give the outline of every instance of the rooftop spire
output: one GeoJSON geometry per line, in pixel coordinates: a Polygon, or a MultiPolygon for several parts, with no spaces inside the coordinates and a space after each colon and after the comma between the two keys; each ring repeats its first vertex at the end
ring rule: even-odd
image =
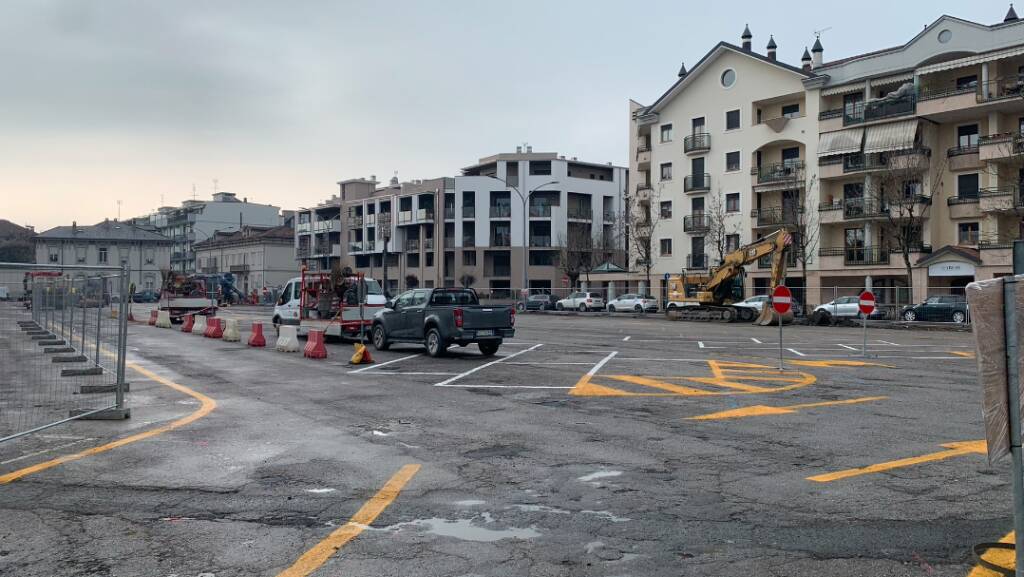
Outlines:
{"type": "Polygon", "coordinates": [[[749,28],[749,27],[748,23],[745,27],[745,28],[741,37],[743,39],[748,39],[752,38],[752,34],[749,28]]]}
{"type": "Polygon", "coordinates": [[[806,46],[805,49],[801,59],[802,62],[810,62],[812,58],[806,46]]]}
{"type": "Polygon", "coordinates": [[[1003,23],[1010,22],[1018,21],[1018,17],[1015,11],[1012,3],[1010,3],[1009,9],[1004,19],[1003,23]]]}
{"type": "Polygon", "coordinates": [[[820,41],[820,36],[817,36],[815,42],[812,47],[811,52],[814,53],[818,53],[823,52],[823,47],[820,41]]]}
{"type": "Polygon", "coordinates": [[[773,35],[770,35],[770,39],[767,45],[767,49],[771,50],[777,48],[777,46],[774,40],[773,35]]]}
{"type": "Polygon", "coordinates": [[[685,63],[681,63],[681,65],[677,76],[681,78],[687,75],[687,71],[685,67],[685,63]]]}

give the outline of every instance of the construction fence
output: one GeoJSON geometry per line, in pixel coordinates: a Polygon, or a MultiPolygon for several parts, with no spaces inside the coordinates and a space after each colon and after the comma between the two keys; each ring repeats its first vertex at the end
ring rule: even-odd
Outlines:
{"type": "Polygon", "coordinates": [[[127,271],[116,268],[92,267],[62,267],[0,262],[0,374],[0,443],[76,419],[112,419],[128,417],[125,402],[125,356],[127,345],[126,307],[129,299],[127,271]]]}

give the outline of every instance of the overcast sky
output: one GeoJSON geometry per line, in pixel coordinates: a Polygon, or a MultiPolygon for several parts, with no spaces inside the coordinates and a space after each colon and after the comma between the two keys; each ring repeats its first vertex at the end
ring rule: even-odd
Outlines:
{"type": "Polygon", "coordinates": [[[4,0],[0,5],[0,53],[5,54],[0,93],[0,217],[43,229],[72,222],[89,223],[116,216],[118,199],[125,219],[193,197],[209,198],[216,178],[220,189],[287,209],[316,204],[336,191],[336,180],[375,174],[384,181],[396,171],[402,180],[450,175],[479,158],[529,142],[536,151],[553,151],[597,162],[626,163],[629,98],[648,104],[674,82],[680,62],[692,65],[720,39],[737,43],[744,24],[749,23],[759,53],[774,33],[781,60],[798,65],[804,46],[813,43],[813,30],[832,27],[822,34],[826,61],[903,43],[943,13],[986,23],[1001,22],[1009,4],[1001,1],[865,2],[635,2],[534,0],[503,3],[465,0],[350,2],[4,0]]]}

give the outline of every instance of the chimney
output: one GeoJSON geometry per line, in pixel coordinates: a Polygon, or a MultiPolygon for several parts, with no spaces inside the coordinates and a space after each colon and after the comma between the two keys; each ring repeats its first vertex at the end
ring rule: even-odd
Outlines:
{"type": "Polygon", "coordinates": [[[522,146],[516,146],[516,153],[518,154],[522,153],[522,146]]]}
{"type": "Polygon", "coordinates": [[[776,61],[777,59],[776,50],[777,52],[777,45],[774,40],[773,35],[770,35],[770,39],[767,45],[767,58],[771,61],[776,61]]]}
{"type": "Polygon", "coordinates": [[[75,221],[73,221],[72,226],[72,234],[73,236],[77,234],[78,230],[77,229],[77,222],[75,221]]]}
{"type": "Polygon", "coordinates": [[[749,25],[745,25],[745,28],[743,32],[741,37],[741,41],[742,49],[748,52],[752,50],[752,35],[749,29],[749,25]]]}
{"type": "Polygon", "coordinates": [[[821,67],[823,64],[823,47],[820,41],[820,37],[817,37],[815,42],[811,49],[812,57],[811,67],[814,69],[821,67]]]}
{"type": "Polygon", "coordinates": [[[528,153],[532,153],[532,145],[527,145],[526,148],[526,152],[528,153]]]}
{"type": "Polygon", "coordinates": [[[807,48],[805,46],[805,50],[801,59],[802,69],[806,72],[810,72],[812,68],[812,58],[807,48]]]}

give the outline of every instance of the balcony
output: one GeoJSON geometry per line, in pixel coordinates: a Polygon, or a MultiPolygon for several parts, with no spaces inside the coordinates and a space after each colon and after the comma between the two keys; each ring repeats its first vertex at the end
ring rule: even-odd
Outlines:
{"type": "Polygon", "coordinates": [[[979,208],[981,212],[1004,212],[1013,211],[1015,212],[1024,207],[1024,200],[1019,193],[1017,186],[1010,185],[1002,187],[981,189],[979,194],[980,200],[979,208]]]}
{"type": "Polygon", "coordinates": [[[311,222],[303,222],[295,224],[295,231],[297,234],[301,234],[310,232],[311,228],[311,222]]]}
{"type": "MultiPolygon", "coordinates": [[[[788,250],[786,253],[786,266],[789,268],[796,268],[798,264],[797,252],[794,250],[788,250]]],[[[771,269],[772,265],[773,255],[766,255],[758,259],[757,264],[757,269],[771,269]]],[[[810,263],[812,259],[808,257],[808,263],[810,263]]]]}
{"type": "Polygon", "coordinates": [[[413,212],[410,210],[406,211],[399,211],[398,216],[398,224],[400,225],[413,224],[413,212]]]}
{"type": "Polygon", "coordinates": [[[843,125],[851,125],[915,114],[916,110],[916,97],[908,96],[898,99],[889,99],[885,98],[854,104],[843,111],[843,125]]]}
{"type": "Polygon", "coordinates": [[[471,219],[475,218],[475,206],[462,206],[462,217],[465,219],[471,219]]]}
{"type": "Polygon", "coordinates": [[[435,212],[433,208],[422,208],[417,211],[416,216],[418,222],[432,222],[435,216],[435,212]]]}
{"type": "Polygon", "coordinates": [[[951,171],[972,170],[981,168],[980,153],[980,145],[978,144],[951,147],[947,150],[948,164],[948,169],[951,171]]]}
{"type": "Polygon", "coordinates": [[[981,103],[1009,99],[1021,99],[1024,95],[1024,77],[1018,75],[1007,77],[994,79],[980,85],[977,95],[977,102],[981,103]]]}
{"type": "MultiPolygon", "coordinates": [[[[317,221],[313,223],[312,228],[313,233],[317,234],[322,233],[328,233],[333,232],[340,233],[341,229],[341,224],[340,219],[317,221]]],[[[361,218],[360,220],[360,227],[361,225],[361,218]]]]}
{"type": "Polygon", "coordinates": [[[349,228],[361,228],[363,225],[363,216],[350,216],[347,221],[349,228]]]}
{"type": "Polygon", "coordinates": [[[644,141],[638,143],[637,147],[636,158],[638,165],[649,165],[651,161],[651,151],[649,143],[644,141]]]}
{"type": "Polygon", "coordinates": [[[1019,132],[1008,132],[1000,134],[983,136],[979,138],[979,160],[983,162],[990,161],[997,161],[1017,160],[1013,157],[1024,153],[1024,135],[1019,132]]]}
{"type": "Polygon", "coordinates": [[[543,247],[547,248],[552,246],[550,236],[531,236],[529,242],[529,247],[543,247]]]}
{"type": "Polygon", "coordinates": [[[578,220],[591,221],[593,217],[593,210],[589,207],[569,207],[567,211],[567,218],[570,220],[578,220]]]}
{"type": "Polygon", "coordinates": [[[454,236],[445,236],[443,239],[444,247],[449,248],[453,248],[456,244],[456,240],[454,236]]]}
{"type": "Polygon", "coordinates": [[[462,246],[468,248],[475,247],[475,235],[464,235],[462,238],[462,246]]]}
{"type": "Polygon", "coordinates": [[[683,223],[683,229],[685,233],[706,233],[710,228],[710,218],[706,215],[702,213],[696,213],[696,214],[684,216],[683,223]]]}
{"type": "Polygon", "coordinates": [[[980,192],[973,194],[965,194],[961,196],[954,196],[947,198],[947,205],[949,208],[949,215],[950,219],[980,218],[981,214],[980,205],[980,192]]]}
{"type": "Polygon", "coordinates": [[[491,205],[489,213],[491,219],[505,219],[510,218],[511,214],[511,205],[491,205]]]}
{"type": "Polygon", "coordinates": [[[301,246],[296,249],[296,258],[301,259],[310,257],[311,251],[309,246],[301,246]]]}
{"type": "Polygon", "coordinates": [[[684,138],[684,153],[689,154],[695,154],[709,151],[711,146],[711,135],[708,133],[694,133],[684,138]]]}
{"type": "Polygon", "coordinates": [[[754,228],[792,226],[799,224],[803,213],[803,208],[796,206],[787,206],[785,207],[776,207],[757,209],[751,211],[752,224],[754,228]]]}
{"type": "Polygon", "coordinates": [[[779,163],[751,168],[752,184],[756,192],[769,192],[775,190],[788,190],[804,186],[804,161],[791,161],[783,163],[779,163]]]}
{"type": "Polygon", "coordinates": [[[694,193],[709,192],[711,181],[710,174],[705,173],[703,174],[699,174],[687,175],[684,179],[684,192],[689,193],[694,193]]]}
{"type": "Polygon", "coordinates": [[[837,247],[833,248],[820,248],[818,252],[819,257],[827,257],[842,256],[844,266],[857,266],[888,265],[890,261],[890,255],[891,251],[886,247],[837,247]]]}
{"type": "Polygon", "coordinates": [[[423,249],[426,250],[433,250],[435,246],[434,238],[425,238],[423,241],[423,249]]]}
{"type": "Polygon", "coordinates": [[[504,265],[498,265],[496,264],[489,267],[485,267],[485,275],[495,277],[511,277],[511,266],[506,264],[504,265]]]}
{"type": "Polygon", "coordinates": [[[532,218],[551,218],[551,211],[552,207],[548,204],[543,204],[539,205],[529,205],[529,216],[532,218]]]}
{"type": "Polygon", "coordinates": [[[686,265],[687,270],[707,270],[709,265],[709,260],[706,254],[696,253],[687,254],[686,265]]]}
{"type": "Polygon", "coordinates": [[[642,202],[649,201],[653,192],[650,183],[638,183],[637,185],[635,197],[638,201],[642,202]]]}
{"type": "Polygon", "coordinates": [[[455,206],[444,206],[444,220],[455,220],[455,206]]]}
{"type": "Polygon", "coordinates": [[[420,243],[419,239],[407,239],[405,243],[405,252],[418,252],[420,249],[420,243]]]}
{"type": "Polygon", "coordinates": [[[603,214],[603,222],[606,224],[612,223],[616,221],[616,215],[614,212],[604,211],[603,214]]]}
{"type": "Polygon", "coordinates": [[[873,199],[855,198],[851,198],[843,200],[843,216],[845,220],[852,220],[878,218],[888,216],[888,208],[873,199]]]}
{"type": "Polygon", "coordinates": [[[250,272],[250,265],[246,264],[238,264],[234,265],[229,265],[229,272],[236,274],[244,274],[250,272]]]}
{"type": "Polygon", "coordinates": [[[376,214],[368,214],[364,216],[364,224],[369,227],[370,226],[375,226],[376,222],[376,214]]]}
{"type": "Polygon", "coordinates": [[[947,205],[951,206],[963,204],[978,204],[980,201],[980,197],[976,195],[968,195],[964,196],[952,196],[947,199],[947,205]]]}
{"type": "Polygon", "coordinates": [[[509,234],[492,234],[490,246],[495,247],[511,247],[511,238],[509,234]]]}

